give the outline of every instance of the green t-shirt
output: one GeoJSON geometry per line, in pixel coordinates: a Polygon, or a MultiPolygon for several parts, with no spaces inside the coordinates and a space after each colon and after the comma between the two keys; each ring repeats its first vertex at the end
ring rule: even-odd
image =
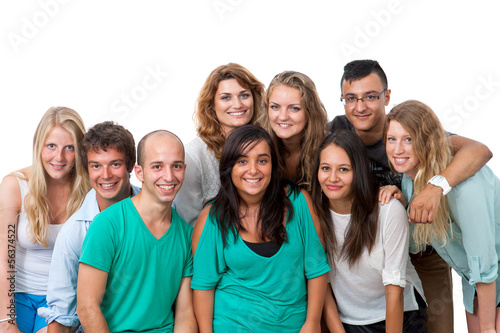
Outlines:
{"type": "Polygon", "coordinates": [[[183,221],[173,208],[171,226],[160,239],[156,239],[143,222],[132,201],[128,198],[111,206],[95,217],[89,229],[82,248],[81,262],[107,272],[108,276],[105,293],[101,305],[101,309],[111,332],[173,332],[174,318],[172,308],[179,289],[181,278],[192,275],[192,254],[191,247],[192,227],[183,221]]]}
{"type": "Polygon", "coordinates": [[[191,287],[198,290],[209,290],[215,287],[214,300],[213,327],[215,332],[299,332],[306,319],[307,309],[307,280],[327,273],[330,269],[327,262],[326,256],[317,234],[304,196],[300,193],[290,195],[294,211],[293,217],[286,225],[288,241],[282,244],[278,252],[272,257],[263,257],[252,251],[239,236],[235,239],[232,232],[227,232],[227,246],[223,246],[221,233],[212,215],[208,217],[198,244],[193,264],[194,272],[191,287]]]}

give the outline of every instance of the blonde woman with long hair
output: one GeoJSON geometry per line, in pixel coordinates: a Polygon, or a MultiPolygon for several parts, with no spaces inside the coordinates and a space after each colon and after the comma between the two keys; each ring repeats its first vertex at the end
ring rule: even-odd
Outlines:
{"type": "MultiPolygon", "coordinates": [[[[469,332],[500,332],[500,289],[498,270],[500,246],[500,181],[486,165],[480,171],[465,181],[451,188],[446,184],[442,185],[445,189],[439,206],[431,224],[415,224],[412,231],[410,251],[415,253],[430,243],[438,253],[462,278],[463,297],[469,332]]],[[[412,198],[420,192],[428,182],[446,182],[439,174],[449,165],[452,157],[445,131],[431,108],[421,102],[410,100],[395,106],[388,115],[384,133],[387,155],[392,167],[398,172],[403,173],[402,192],[393,187],[384,187],[385,194],[403,198],[411,205],[412,198]]]]}
{"type": "Polygon", "coordinates": [[[46,306],[45,298],[53,246],[59,231],[66,219],[79,209],[90,186],[79,156],[80,144],[85,132],[84,123],[76,111],[65,107],[51,107],[43,116],[36,130],[33,141],[33,162],[31,166],[7,175],[0,185],[0,310],[0,332],[47,332],[45,320],[37,315],[37,308],[46,306]]]}
{"type": "Polygon", "coordinates": [[[325,136],[325,128],[327,121],[327,112],[318,95],[314,82],[305,74],[293,71],[284,71],[273,78],[266,92],[265,109],[259,122],[270,134],[277,148],[284,177],[310,192],[311,188],[311,180],[314,174],[312,165],[317,149],[325,136]]]}
{"type": "Polygon", "coordinates": [[[204,205],[218,193],[220,187],[219,170],[219,163],[226,138],[233,129],[248,124],[255,124],[263,108],[264,85],[249,71],[239,64],[231,63],[220,66],[213,70],[206,80],[200,92],[197,102],[197,106],[194,116],[198,136],[186,145],[186,178],[174,201],[175,208],[181,217],[190,224],[194,225],[204,205]]]}

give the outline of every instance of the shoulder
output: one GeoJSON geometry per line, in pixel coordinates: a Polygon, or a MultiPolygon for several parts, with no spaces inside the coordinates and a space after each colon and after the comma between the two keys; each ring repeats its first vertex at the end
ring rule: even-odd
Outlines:
{"type": "Polygon", "coordinates": [[[400,201],[394,198],[390,198],[392,199],[386,204],[382,205],[378,202],[379,210],[379,223],[383,224],[383,225],[391,223],[396,223],[407,224],[408,220],[407,213],[405,208],[400,201]]]}
{"type": "Polygon", "coordinates": [[[207,149],[207,145],[205,143],[201,138],[197,136],[187,144],[186,145],[185,150],[186,148],[186,154],[193,155],[198,154],[202,152],[207,149]]]}
{"type": "Polygon", "coordinates": [[[177,212],[175,208],[172,208],[172,222],[178,223],[179,226],[182,231],[191,234],[193,230],[193,227],[186,222],[177,212]]]}
{"type": "Polygon", "coordinates": [[[348,130],[352,130],[355,128],[354,127],[349,121],[345,115],[337,115],[330,123],[330,132],[332,132],[332,133],[336,130],[344,129],[348,130]]]}
{"type": "Polygon", "coordinates": [[[0,185],[0,206],[7,207],[11,207],[15,206],[15,207],[20,209],[22,202],[20,186],[18,177],[13,173],[4,177],[0,185]]]}

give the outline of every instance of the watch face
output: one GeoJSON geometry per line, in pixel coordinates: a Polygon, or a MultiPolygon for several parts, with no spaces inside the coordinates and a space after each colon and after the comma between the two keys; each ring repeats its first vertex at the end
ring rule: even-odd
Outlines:
{"type": "Polygon", "coordinates": [[[437,175],[433,177],[433,181],[436,183],[441,183],[443,181],[444,177],[439,175],[437,175]]]}

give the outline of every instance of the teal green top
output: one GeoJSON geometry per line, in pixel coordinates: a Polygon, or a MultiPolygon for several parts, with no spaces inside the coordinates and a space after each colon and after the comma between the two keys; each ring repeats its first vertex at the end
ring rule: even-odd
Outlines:
{"type": "MultiPolygon", "coordinates": [[[[476,290],[475,284],[496,282],[496,303],[500,303],[500,282],[498,273],[500,246],[500,181],[486,165],[472,177],[455,186],[446,196],[452,222],[446,245],[443,247],[441,242],[433,241],[432,245],[439,254],[462,278],[463,300],[465,308],[469,313],[473,313],[473,301],[476,290]]],[[[405,173],[402,183],[403,193],[409,203],[413,193],[413,182],[405,173]]],[[[410,250],[415,250],[416,246],[410,237],[410,250]]]]}
{"type": "Polygon", "coordinates": [[[192,275],[192,255],[191,246],[192,228],[180,218],[174,209],[172,209],[172,222],[166,233],[159,239],[153,236],[142,220],[131,200],[128,198],[111,206],[96,216],[90,226],[82,248],[81,262],[92,266],[108,273],[107,285],[101,306],[102,311],[111,332],[173,332],[174,318],[172,308],[179,289],[181,278],[192,275]]]}
{"type": "Polygon", "coordinates": [[[275,255],[269,258],[260,256],[251,250],[237,234],[236,239],[231,231],[227,233],[227,244],[224,248],[220,230],[212,215],[208,217],[198,244],[193,263],[194,272],[191,287],[198,290],[209,290],[215,287],[213,328],[215,332],[299,332],[306,319],[307,309],[307,280],[325,274],[330,270],[325,253],[317,234],[304,196],[299,192],[290,196],[293,207],[293,217],[286,225],[288,241],[283,244],[275,255]]]}

